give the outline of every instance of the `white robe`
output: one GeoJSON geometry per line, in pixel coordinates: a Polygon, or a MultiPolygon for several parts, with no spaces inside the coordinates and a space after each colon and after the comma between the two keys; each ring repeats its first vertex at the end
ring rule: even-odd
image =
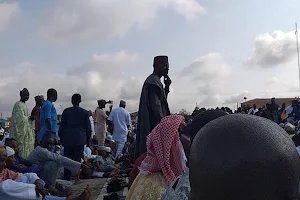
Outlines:
{"type": "MultiPolygon", "coordinates": [[[[15,180],[11,180],[9,179],[4,181],[0,183],[0,200],[42,200],[42,196],[38,198],[36,195],[35,186],[34,182],[35,184],[36,180],[41,179],[34,173],[26,173],[24,174],[19,174],[19,177],[15,180]]],[[[64,200],[67,198],[63,197],[58,197],[46,196],[45,200],[64,200]]]]}
{"type": "Polygon", "coordinates": [[[31,200],[35,200],[37,199],[34,182],[40,178],[34,173],[26,173],[24,174],[20,174],[18,178],[15,180],[6,180],[0,183],[0,199],[7,200],[15,200],[24,199],[31,200]]]}

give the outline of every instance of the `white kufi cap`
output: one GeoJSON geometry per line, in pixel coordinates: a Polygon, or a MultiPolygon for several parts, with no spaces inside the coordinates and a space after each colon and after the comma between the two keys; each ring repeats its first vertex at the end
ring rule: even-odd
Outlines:
{"type": "Polygon", "coordinates": [[[15,155],[15,151],[11,148],[12,147],[6,146],[7,156],[9,157],[15,155]]]}

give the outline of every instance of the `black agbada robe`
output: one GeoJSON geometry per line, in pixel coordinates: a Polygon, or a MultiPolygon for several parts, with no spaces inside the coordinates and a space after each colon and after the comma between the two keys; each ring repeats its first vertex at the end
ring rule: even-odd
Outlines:
{"type": "Polygon", "coordinates": [[[140,100],[138,115],[137,128],[136,141],[135,154],[135,158],[137,158],[141,155],[147,151],[146,144],[146,138],[148,134],[152,131],[152,129],[158,125],[163,117],[170,115],[170,112],[167,100],[165,91],[162,83],[161,82],[160,77],[152,73],[145,81],[142,90],[140,100]]]}

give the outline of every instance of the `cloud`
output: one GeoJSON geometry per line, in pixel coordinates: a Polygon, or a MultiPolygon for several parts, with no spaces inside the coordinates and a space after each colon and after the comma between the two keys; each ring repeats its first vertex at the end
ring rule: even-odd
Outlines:
{"type": "MultiPolygon", "coordinates": [[[[0,97],[1,101],[0,110],[6,116],[10,116],[13,105],[19,98],[19,91],[24,87],[29,89],[31,96],[28,106],[30,112],[34,104],[33,96],[41,94],[46,95],[47,88],[55,88],[58,92],[58,101],[56,105],[58,112],[62,112],[61,108],[65,108],[71,105],[70,99],[73,93],[81,93],[83,102],[82,107],[93,110],[96,108],[98,99],[114,100],[117,104],[120,99],[119,95],[125,84],[135,79],[134,77],[127,75],[121,72],[127,70],[126,65],[134,65],[137,58],[137,54],[136,54],[123,51],[110,54],[96,54],[91,57],[91,62],[81,66],[85,70],[81,70],[78,66],[78,71],[71,69],[65,73],[59,74],[43,70],[44,69],[27,61],[17,64],[2,72],[2,77],[0,81],[0,90],[5,92],[0,92],[0,97]],[[109,67],[115,73],[111,73],[108,75],[109,67]],[[105,75],[110,77],[109,79],[105,75]]],[[[129,111],[135,111],[136,107],[127,106],[129,111]]],[[[130,95],[125,95],[123,100],[129,100],[131,99],[130,95]]]]}
{"type": "Polygon", "coordinates": [[[299,85],[299,81],[297,80],[290,80],[280,79],[277,77],[271,77],[265,81],[265,83],[269,88],[272,91],[265,91],[268,93],[272,93],[275,95],[276,91],[277,92],[280,94],[290,95],[289,94],[289,93],[293,94],[294,97],[295,93],[299,93],[300,90],[299,85]]]}
{"type": "Polygon", "coordinates": [[[244,101],[244,97],[246,97],[248,101],[249,100],[250,100],[252,95],[251,94],[249,91],[243,91],[243,92],[239,94],[235,94],[230,96],[226,99],[225,98],[224,104],[234,104],[238,102],[240,103],[240,102],[244,101]]]}
{"type": "Polygon", "coordinates": [[[246,63],[250,67],[271,68],[279,66],[277,65],[282,65],[287,64],[296,59],[297,54],[296,53],[296,41],[295,32],[291,31],[292,32],[284,32],[279,30],[272,33],[267,33],[259,35],[255,38],[253,45],[251,54],[249,58],[246,63]]]}
{"type": "MultiPolygon", "coordinates": [[[[130,72],[135,70],[138,66],[139,56],[135,53],[120,51],[120,52],[96,54],[91,55],[91,61],[68,70],[64,73],[56,73],[49,71],[27,61],[11,66],[9,71],[3,71],[0,83],[0,90],[5,92],[0,93],[1,104],[0,105],[0,110],[6,117],[10,116],[13,105],[19,98],[19,92],[24,86],[29,89],[31,96],[30,100],[27,104],[30,112],[34,105],[34,96],[41,94],[46,95],[47,88],[56,88],[58,92],[58,102],[55,103],[59,114],[63,109],[71,105],[70,99],[73,93],[80,93],[82,96],[82,107],[88,110],[93,110],[96,108],[98,99],[114,100],[114,106],[118,106],[119,100],[122,99],[127,102],[127,108],[129,112],[135,112],[138,108],[142,86],[146,77],[150,74],[144,74],[134,75],[130,72]]],[[[177,112],[183,108],[192,111],[197,102],[199,106],[214,107],[222,105],[222,92],[226,87],[226,82],[230,71],[226,61],[219,53],[203,55],[189,64],[186,70],[196,70],[191,73],[184,76],[176,76],[172,77],[171,91],[168,97],[170,108],[173,113],[177,112]],[[208,71],[210,72],[205,74],[198,73],[208,71]]]]}
{"type": "Polygon", "coordinates": [[[73,42],[89,42],[97,40],[103,40],[112,37],[122,37],[132,28],[136,26],[141,28],[147,26],[155,19],[160,8],[171,8],[189,20],[195,19],[200,14],[205,14],[206,10],[195,0],[125,0],[84,0],[66,0],[62,1],[57,1],[56,6],[48,11],[41,20],[40,25],[40,32],[42,36],[53,41],[64,42],[72,41],[73,42]]]}
{"type": "Polygon", "coordinates": [[[224,78],[228,76],[230,72],[227,61],[223,58],[221,54],[217,53],[210,53],[208,54],[200,57],[196,59],[189,65],[183,69],[180,75],[184,77],[187,76],[193,77],[195,81],[213,81],[217,79],[224,78]]]}
{"type": "Polygon", "coordinates": [[[21,11],[20,7],[18,3],[0,3],[0,32],[4,30],[10,23],[13,20],[21,13],[21,11]]]}
{"type": "Polygon", "coordinates": [[[141,92],[144,80],[143,81],[142,77],[131,77],[130,79],[125,82],[121,89],[120,98],[120,99],[135,100],[139,101],[139,99],[141,92]]]}
{"type": "Polygon", "coordinates": [[[276,77],[272,77],[268,79],[264,82],[266,83],[264,84],[269,85],[277,84],[280,80],[276,77]]]}
{"type": "MultiPolygon", "coordinates": [[[[190,110],[194,108],[197,102],[200,107],[214,107],[222,103],[222,99],[221,97],[222,93],[226,88],[226,83],[231,72],[230,68],[226,59],[219,53],[210,53],[203,56],[197,58],[186,67],[177,75],[173,81],[174,94],[171,97],[174,104],[177,101],[182,102],[182,104],[176,103],[176,105],[181,106],[189,104],[189,108],[184,108],[190,110]],[[187,90],[192,92],[188,94],[182,92],[187,90]],[[184,82],[186,84],[181,84],[184,82]]],[[[180,108],[176,110],[180,110],[182,107],[180,108]]]]}
{"type": "Polygon", "coordinates": [[[89,63],[70,69],[68,72],[69,75],[79,75],[87,71],[97,71],[101,72],[101,78],[104,79],[108,79],[123,71],[125,71],[124,69],[134,63],[137,62],[138,58],[137,54],[133,53],[128,53],[124,51],[120,51],[120,52],[113,53],[95,54],[92,56],[92,61],[89,63]]]}

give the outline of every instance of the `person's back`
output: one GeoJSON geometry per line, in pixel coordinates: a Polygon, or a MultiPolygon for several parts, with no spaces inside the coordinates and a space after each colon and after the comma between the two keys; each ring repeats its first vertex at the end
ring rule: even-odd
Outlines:
{"type": "Polygon", "coordinates": [[[299,185],[300,173],[299,169],[300,163],[300,159],[297,153],[295,146],[290,138],[282,128],[269,120],[260,117],[249,115],[234,114],[225,116],[217,119],[209,123],[199,131],[192,144],[190,159],[190,181],[191,187],[190,200],[201,200],[205,199],[214,200],[226,199],[235,200],[294,200],[299,199],[299,185]]]}
{"type": "Polygon", "coordinates": [[[60,138],[63,143],[64,146],[67,146],[82,145],[86,144],[87,139],[86,134],[87,136],[87,131],[91,130],[89,119],[89,113],[84,109],[80,107],[72,107],[65,109],[62,115],[62,119],[60,129],[60,138]]]}
{"type": "Polygon", "coordinates": [[[108,119],[108,120],[113,122],[114,126],[114,129],[113,140],[118,141],[126,139],[128,131],[128,128],[127,128],[130,124],[130,116],[129,112],[125,109],[121,107],[120,107],[113,109],[108,119]]]}

